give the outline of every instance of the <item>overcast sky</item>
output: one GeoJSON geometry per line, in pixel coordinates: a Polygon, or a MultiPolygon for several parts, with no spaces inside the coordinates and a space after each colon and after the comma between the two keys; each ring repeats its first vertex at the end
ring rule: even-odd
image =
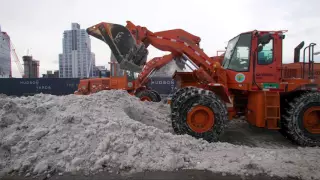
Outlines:
{"type": "MultiPolygon", "coordinates": [[[[28,49],[35,59],[40,60],[40,73],[44,73],[48,70],[58,70],[58,54],[62,52],[62,39],[63,31],[71,28],[71,22],[78,22],[83,29],[103,21],[126,25],[126,19],[138,25],[144,26],[153,32],[158,31],[180,28],[200,37],[202,40],[200,45],[209,56],[215,55],[217,50],[224,49],[228,40],[242,32],[256,29],[261,30],[288,30],[284,44],[284,61],[288,62],[293,61],[293,48],[303,40],[308,44],[311,42],[320,43],[320,21],[319,0],[247,0],[124,0],[21,0],[0,0],[0,21],[1,29],[9,34],[22,61],[22,56],[26,54],[28,49]]],[[[96,65],[106,65],[110,57],[110,49],[105,43],[92,37],[92,50],[96,55],[96,65]]],[[[167,54],[150,47],[149,59],[156,56],[167,54]]],[[[13,73],[14,77],[20,77],[15,64],[13,64],[13,73]]],[[[315,46],[316,52],[320,47],[315,46]]]]}

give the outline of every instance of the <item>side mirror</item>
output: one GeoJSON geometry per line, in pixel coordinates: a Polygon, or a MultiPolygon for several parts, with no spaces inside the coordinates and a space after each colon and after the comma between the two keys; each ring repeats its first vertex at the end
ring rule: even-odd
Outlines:
{"type": "Polygon", "coordinates": [[[265,44],[269,43],[272,38],[271,34],[267,33],[268,34],[265,34],[259,37],[258,40],[259,44],[265,45],[265,44]]]}
{"type": "Polygon", "coordinates": [[[281,40],[285,39],[285,35],[281,34],[283,35],[279,35],[280,39],[283,39],[281,40]]]}

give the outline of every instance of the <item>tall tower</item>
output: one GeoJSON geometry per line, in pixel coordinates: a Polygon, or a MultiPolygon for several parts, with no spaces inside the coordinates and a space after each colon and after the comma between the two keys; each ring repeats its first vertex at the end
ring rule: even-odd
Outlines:
{"type": "Polygon", "coordinates": [[[10,39],[9,35],[5,32],[2,32],[0,26],[0,78],[8,78],[12,76],[11,71],[11,55],[10,50],[11,52],[10,45],[10,39]]]}
{"type": "Polygon", "coordinates": [[[77,23],[71,23],[71,30],[65,30],[63,34],[63,53],[59,55],[59,73],[61,78],[83,78],[88,76],[91,77],[93,76],[93,69],[95,57],[91,51],[91,42],[90,38],[85,29],[80,29],[80,25],[77,23]]]}
{"type": "Polygon", "coordinates": [[[34,60],[32,56],[23,56],[22,59],[23,57],[24,67],[24,74],[26,78],[39,78],[39,70],[40,62],[38,60],[34,60]]]}

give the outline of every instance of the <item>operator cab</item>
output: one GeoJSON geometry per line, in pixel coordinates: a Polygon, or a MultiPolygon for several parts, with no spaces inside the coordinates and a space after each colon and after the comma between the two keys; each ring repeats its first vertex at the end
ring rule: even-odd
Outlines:
{"type": "Polygon", "coordinates": [[[138,77],[139,73],[127,70],[126,69],[125,73],[127,77],[128,81],[136,81],[134,80],[138,79],[138,77]]]}
{"type": "Polygon", "coordinates": [[[129,81],[133,81],[137,79],[139,74],[139,73],[127,70],[120,69],[119,65],[117,64],[119,63],[113,63],[115,64],[111,66],[111,76],[114,77],[124,77],[126,76],[128,80],[129,81]]]}
{"type": "Polygon", "coordinates": [[[222,62],[222,67],[227,70],[228,70],[229,82],[234,83],[244,83],[248,84],[255,83],[275,83],[279,82],[281,78],[281,74],[279,68],[282,64],[282,41],[284,38],[283,31],[258,31],[254,31],[246,32],[239,35],[231,39],[228,43],[223,61],[222,62]]]}
{"type": "Polygon", "coordinates": [[[225,69],[228,69],[233,70],[239,72],[243,71],[247,71],[249,67],[249,56],[251,45],[251,41],[252,37],[251,33],[244,33],[246,34],[241,34],[230,40],[227,47],[222,65],[225,69]]]}
{"type": "Polygon", "coordinates": [[[138,77],[138,73],[136,72],[121,69],[119,63],[114,61],[112,62],[110,62],[110,82],[111,80],[110,86],[114,89],[125,89],[130,90],[134,89],[135,83],[135,81],[138,77]]]}

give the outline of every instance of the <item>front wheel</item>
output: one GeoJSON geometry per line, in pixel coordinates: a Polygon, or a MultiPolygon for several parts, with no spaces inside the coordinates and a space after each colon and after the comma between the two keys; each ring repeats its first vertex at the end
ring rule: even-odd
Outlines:
{"type": "Polygon", "coordinates": [[[220,98],[210,91],[198,88],[195,88],[180,95],[180,97],[176,100],[176,104],[178,113],[175,114],[172,119],[172,123],[179,129],[180,134],[187,134],[192,136],[196,138],[203,138],[209,142],[213,142],[218,141],[219,137],[224,133],[225,127],[228,120],[228,113],[226,105],[220,98]]]}
{"type": "Polygon", "coordinates": [[[180,89],[179,89],[172,95],[171,100],[170,107],[172,111],[176,106],[176,103],[175,102],[179,97],[179,96],[188,91],[197,88],[192,86],[186,86],[188,87],[184,87],[180,89]]]}
{"type": "Polygon", "coordinates": [[[296,98],[290,103],[289,102],[289,107],[286,111],[283,117],[282,122],[282,130],[287,137],[289,139],[298,145],[305,146],[320,146],[320,92],[308,92],[296,98]]]}
{"type": "Polygon", "coordinates": [[[185,96],[186,93],[194,89],[196,89],[196,87],[188,86],[189,87],[184,87],[176,91],[173,95],[171,99],[171,101],[170,105],[171,111],[172,127],[175,133],[178,134],[183,134],[184,132],[180,129],[179,124],[175,123],[174,119],[178,118],[179,113],[178,108],[179,110],[179,105],[175,102],[179,102],[182,97],[185,96]]]}

